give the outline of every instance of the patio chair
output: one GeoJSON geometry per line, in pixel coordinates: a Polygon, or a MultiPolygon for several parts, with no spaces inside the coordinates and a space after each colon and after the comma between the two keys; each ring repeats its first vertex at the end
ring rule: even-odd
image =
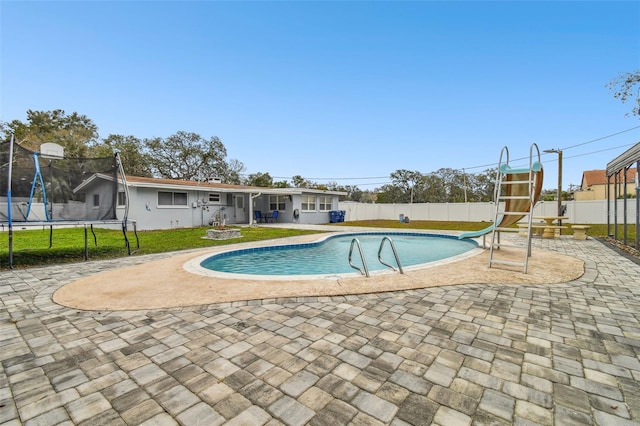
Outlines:
{"type": "Polygon", "coordinates": [[[273,212],[270,217],[270,221],[273,222],[277,222],[278,215],[278,211],[277,210],[273,211],[273,212]]]}
{"type": "Polygon", "coordinates": [[[263,219],[261,211],[257,210],[255,210],[254,213],[254,218],[257,224],[263,221],[263,219]]]}

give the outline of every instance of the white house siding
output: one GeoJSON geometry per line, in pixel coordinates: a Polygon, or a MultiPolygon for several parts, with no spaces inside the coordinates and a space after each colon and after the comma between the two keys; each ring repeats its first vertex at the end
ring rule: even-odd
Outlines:
{"type": "MultiPolygon", "coordinates": [[[[138,229],[144,230],[202,226],[209,224],[209,220],[214,216],[219,209],[224,208],[221,213],[227,224],[242,223],[248,223],[248,206],[243,217],[236,217],[234,206],[230,204],[230,199],[225,192],[221,194],[220,204],[198,205],[198,200],[202,200],[209,192],[217,192],[212,190],[207,192],[188,190],[172,190],[138,187],[130,187],[129,192],[130,199],[129,218],[136,221],[138,229]],[[158,191],[187,192],[187,206],[158,206],[158,191]]],[[[122,219],[124,212],[124,207],[118,207],[118,217],[122,219]]],[[[245,198],[245,206],[247,206],[248,195],[244,194],[237,194],[245,198]]]]}
{"type": "MultiPolygon", "coordinates": [[[[317,210],[319,205],[318,202],[318,197],[322,194],[315,194],[303,193],[305,194],[293,195],[293,208],[299,210],[300,214],[297,220],[293,220],[293,209],[290,215],[290,222],[305,224],[326,224],[330,222],[330,215],[329,211],[321,211],[317,210]],[[316,195],[316,211],[302,211],[302,195],[316,195]]],[[[338,197],[333,197],[331,210],[338,210],[338,197]]]]}

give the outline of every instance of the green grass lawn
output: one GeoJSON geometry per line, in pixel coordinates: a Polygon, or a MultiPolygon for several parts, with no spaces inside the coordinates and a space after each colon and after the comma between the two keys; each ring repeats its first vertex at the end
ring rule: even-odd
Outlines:
{"type": "MultiPolygon", "coordinates": [[[[21,267],[82,261],[84,257],[84,228],[54,229],[51,249],[49,246],[50,228],[44,228],[35,230],[14,230],[13,243],[13,267],[21,267]]],[[[317,233],[316,231],[259,227],[240,227],[242,238],[227,240],[212,240],[203,238],[210,227],[199,227],[137,232],[141,246],[133,255],[138,255],[218,246],[231,244],[280,238],[317,233]]],[[[88,256],[91,260],[123,257],[128,255],[122,231],[94,228],[97,244],[95,244],[93,235],[88,231],[88,256]]],[[[0,269],[8,269],[8,233],[3,231],[0,235],[0,269]]],[[[130,230],[127,235],[131,243],[131,249],[136,250],[135,234],[130,230]]]]}
{"type": "MultiPolygon", "coordinates": [[[[13,245],[14,249],[13,258],[13,267],[21,267],[82,261],[84,257],[84,228],[54,229],[53,234],[52,247],[49,248],[49,228],[45,227],[40,229],[22,230],[14,230],[13,245]]],[[[140,247],[133,255],[138,255],[219,246],[247,242],[281,238],[300,235],[318,233],[314,231],[263,227],[241,227],[242,238],[223,241],[204,239],[208,227],[198,227],[138,232],[140,247]]],[[[372,220],[347,222],[336,224],[347,228],[353,226],[362,226],[404,229],[468,231],[480,230],[488,226],[488,222],[411,221],[410,223],[401,223],[396,220],[372,220]]],[[[110,230],[95,228],[97,246],[94,242],[93,235],[88,231],[88,256],[90,260],[124,257],[127,253],[122,232],[118,230],[110,230]]],[[[8,232],[0,232],[0,269],[8,269],[8,232]]],[[[607,236],[607,225],[591,225],[589,236],[603,237],[607,236]]],[[[131,243],[132,250],[136,250],[134,233],[130,230],[127,235],[131,243]]],[[[635,237],[635,227],[630,225],[628,237],[632,242],[635,237]]],[[[568,235],[572,233],[570,228],[563,230],[563,234],[568,235]]],[[[619,225],[619,238],[622,238],[622,225],[619,225]]]]}

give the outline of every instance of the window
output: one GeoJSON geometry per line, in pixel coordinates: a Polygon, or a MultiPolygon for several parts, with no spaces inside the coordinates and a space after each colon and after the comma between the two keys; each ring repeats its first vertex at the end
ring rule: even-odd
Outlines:
{"type": "Polygon", "coordinates": [[[158,191],[158,206],[187,206],[187,192],[168,192],[158,191]]]}
{"type": "Polygon", "coordinates": [[[277,210],[280,211],[286,211],[285,202],[286,197],[284,196],[274,195],[270,195],[269,198],[269,209],[273,211],[277,210]]]}
{"type": "Polygon", "coordinates": [[[208,202],[210,203],[214,203],[219,204],[221,198],[220,193],[209,193],[208,196],[208,202]]]}
{"type": "Polygon", "coordinates": [[[117,205],[120,206],[125,206],[126,204],[126,195],[124,191],[120,191],[118,192],[117,205]]]}
{"type": "Polygon", "coordinates": [[[328,211],[332,209],[332,196],[319,196],[319,210],[322,211],[328,211]]]}
{"type": "Polygon", "coordinates": [[[99,207],[100,205],[100,198],[99,194],[93,194],[93,207],[99,207]]]}
{"type": "Polygon", "coordinates": [[[306,211],[315,211],[316,209],[316,203],[315,196],[313,195],[302,195],[302,197],[301,210],[306,211]]]}

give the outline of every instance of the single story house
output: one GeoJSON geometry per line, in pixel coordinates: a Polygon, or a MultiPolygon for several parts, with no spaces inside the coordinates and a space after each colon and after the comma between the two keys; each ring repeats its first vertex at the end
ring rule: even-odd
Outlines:
{"type": "MultiPolygon", "coordinates": [[[[330,212],[338,209],[339,196],[347,194],[343,192],[301,188],[271,188],[224,184],[217,182],[205,182],[126,176],[126,189],[123,181],[119,179],[117,198],[117,216],[121,220],[127,211],[128,219],[136,221],[138,229],[144,230],[204,226],[216,222],[227,225],[242,224],[252,224],[256,222],[256,211],[272,214],[277,211],[277,223],[325,224],[330,222],[330,212]]],[[[100,208],[100,194],[105,194],[104,187],[112,187],[112,178],[106,175],[96,174],[82,183],[75,191],[86,193],[87,208],[100,208]]]]}
{"type": "MultiPolygon", "coordinates": [[[[577,201],[602,200],[607,200],[607,175],[606,170],[590,170],[583,172],[580,190],[574,192],[574,199],[577,201]]],[[[627,175],[627,195],[632,196],[636,193],[637,177],[637,171],[632,168],[626,171],[627,175]]],[[[618,179],[618,185],[617,194],[621,196],[624,192],[624,176],[621,174],[618,179]]],[[[615,184],[612,177],[610,184],[611,197],[613,198],[615,184]]]]}

